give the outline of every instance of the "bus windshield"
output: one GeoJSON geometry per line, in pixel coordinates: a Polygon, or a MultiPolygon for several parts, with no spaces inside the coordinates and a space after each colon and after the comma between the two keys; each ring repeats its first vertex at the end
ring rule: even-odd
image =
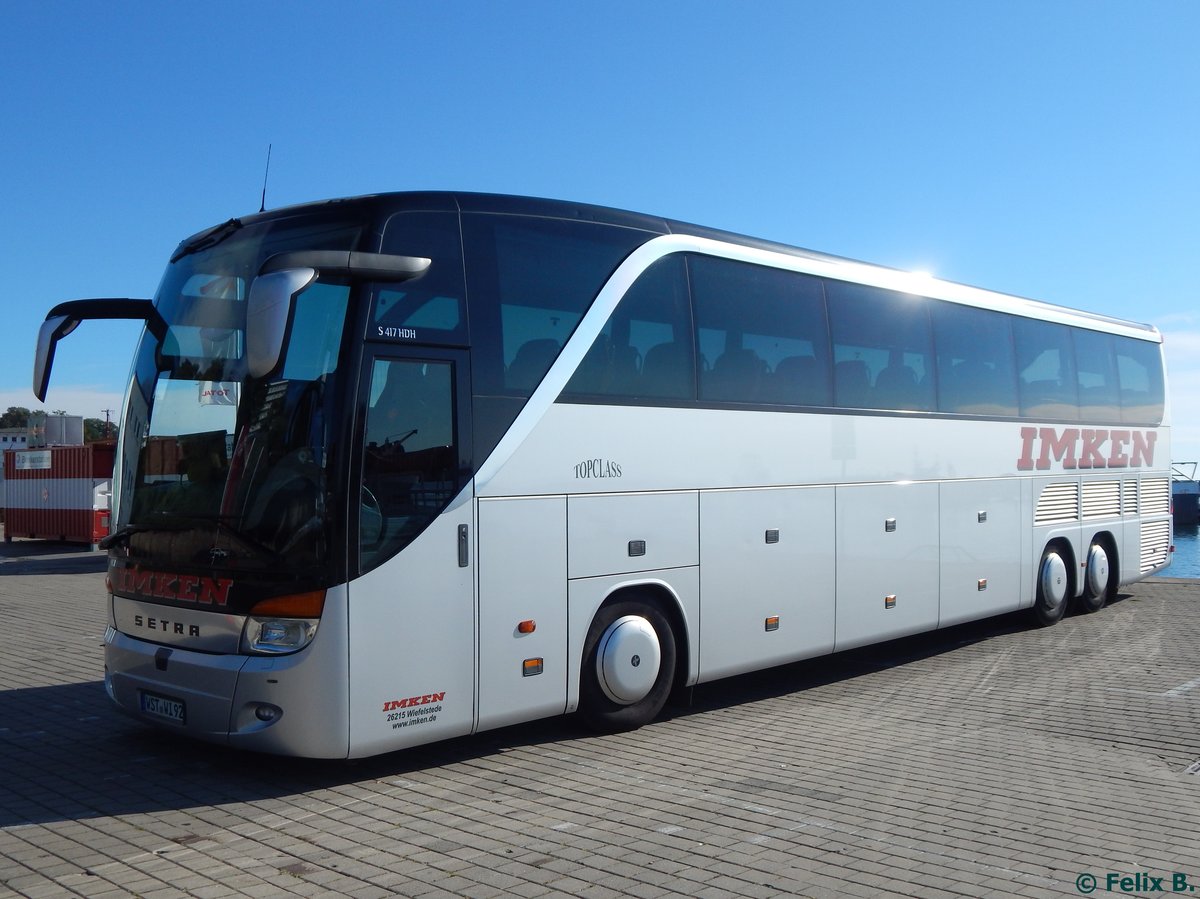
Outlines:
{"type": "Polygon", "coordinates": [[[147,330],[138,348],[124,424],[126,430],[113,541],[124,546],[129,563],[183,571],[193,568],[270,573],[293,590],[298,580],[319,588],[333,577],[329,560],[334,522],[329,458],[345,368],[338,363],[349,300],[349,285],[318,280],[297,296],[279,364],[264,377],[252,377],[246,363],[246,309],[250,283],[267,257],[297,248],[354,249],[361,229],[357,222],[285,219],[245,227],[206,247],[179,255],[169,267],[154,302],[167,327],[161,340],[147,330]]]}

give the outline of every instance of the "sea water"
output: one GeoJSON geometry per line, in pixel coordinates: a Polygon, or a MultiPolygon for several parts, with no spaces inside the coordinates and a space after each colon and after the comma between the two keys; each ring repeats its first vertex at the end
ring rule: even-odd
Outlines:
{"type": "Polygon", "coordinates": [[[1200,578],[1200,527],[1195,524],[1176,524],[1174,528],[1174,538],[1173,542],[1175,549],[1170,566],[1165,571],[1161,572],[1161,576],[1184,578],[1200,578]]]}

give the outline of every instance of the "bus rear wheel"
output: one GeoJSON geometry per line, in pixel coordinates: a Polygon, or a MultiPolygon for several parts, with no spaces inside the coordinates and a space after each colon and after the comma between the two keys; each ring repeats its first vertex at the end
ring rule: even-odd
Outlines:
{"type": "Polygon", "coordinates": [[[1070,581],[1067,563],[1056,546],[1048,546],[1044,551],[1039,564],[1035,603],[1032,611],[1035,623],[1044,627],[1053,625],[1062,619],[1066,611],[1070,590],[1070,581]]]}
{"type": "Polygon", "coordinates": [[[592,623],[584,647],[580,688],[580,715],[594,729],[607,732],[634,729],[652,721],[662,709],[672,689],[676,662],[676,644],[671,626],[658,607],[648,602],[630,599],[616,602],[601,609],[592,623]]]}
{"type": "Polygon", "coordinates": [[[1106,603],[1110,595],[1111,569],[1108,553],[1104,545],[1098,541],[1094,541],[1089,548],[1084,575],[1084,589],[1079,601],[1079,609],[1088,613],[1099,611],[1106,603]]]}

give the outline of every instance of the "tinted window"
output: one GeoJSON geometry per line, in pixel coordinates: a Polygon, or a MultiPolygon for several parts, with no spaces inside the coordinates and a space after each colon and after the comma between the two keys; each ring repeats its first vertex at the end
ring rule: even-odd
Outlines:
{"type": "Polygon", "coordinates": [[[723,402],[772,403],[803,405],[830,405],[828,334],[821,282],[818,278],[756,265],[710,257],[692,256],[689,260],[701,374],[699,399],[723,402]]]}
{"type": "Polygon", "coordinates": [[[1114,336],[1086,330],[1074,330],[1072,335],[1077,376],[1079,411],[1082,420],[1108,423],[1120,421],[1121,413],[1114,350],[1114,336]]]}
{"type": "Polygon", "coordinates": [[[628,253],[652,236],[646,232],[586,222],[489,214],[465,214],[462,218],[472,342],[472,370],[474,401],[473,441],[477,459],[485,458],[506,430],[554,360],[596,294],[628,253]]]}
{"type": "Polygon", "coordinates": [[[1010,318],[1001,313],[943,302],[931,302],[931,311],[937,360],[938,384],[938,407],[940,411],[979,415],[1016,416],[1018,408],[1014,356],[1010,318]]]}
{"type": "Polygon", "coordinates": [[[348,300],[348,289],[344,286],[318,281],[300,294],[295,302],[282,375],[284,379],[313,381],[334,371],[337,363],[348,300]]]}
{"type": "Polygon", "coordinates": [[[632,286],[590,348],[562,395],[568,398],[615,398],[634,402],[687,401],[910,411],[937,411],[965,415],[1159,424],[1164,409],[1160,345],[868,286],[831,280],[715,257],[688,254],[686,271],[678,256],[658,261],[632,286]],[[689,292],[695,327],[689,340],[689,292]]]}
{"type": "Polygon", "coordinates": [[[416,212],[393,215],[386,225],[382,247],[383,253],[430,258],[431,263],[427,271],[415,279],[395,284],[380,284],[372,291],[372,308],[367,338],[403,343],[425,343],[467,345],[467,323],[461,249],[457,214],[416,212]]]}
{"type": "Polygon", "coordinates": [[[464,237],[468,251],[468,274],[476,356],[474,374],[482,392],[528,397],[549,368],[592,300],[609,276],[630,251],[646,239],[646,233],[588,223],[483,214],[464,216],[464,237]]]}
{"type": "Polygon", "coordinates": [[[1078,420],[1078,402],[1071,335],[1071,329],[1063,325],[1015,317],[1013,323],[1019,380],[1020,412],[1022,416],[1041,419],[1078,420]]]}
{"type": "Polygon", "coordinates": [[[1122,337],[1114,337],[1114,346],[1123,422],[1156,425],[1161,423],[1164,406],[1164,388],[1160,345],[1152,342],[1122,337]]]}
{"type": "Polygon", "coordinates": [[[932,410],[934,406],[934,374],[929,321],[926,298],[837,281],[826,281],[833,350],[835,397],[836,404],[844,407],[907,410],[932,410]]]}
{"type": "Polygon", "coordinates": [[[369,570],[407,545],[437,516],[457,491],[457,453],[454,424],[453,368],[450,362],[422,360],[377,359],[372,365],[363,468],[363,487],[360,503],[360,563],[363,571],[369,570]]]}
{"type": "Polygon", "coordinates": [[[584,395],[630,399],[692,399],[695,395],[695,366],[685,270],[682,256],[669,256],[651,265],[628,290],[599,334],[564,391],[565,396],[584,395]]]}

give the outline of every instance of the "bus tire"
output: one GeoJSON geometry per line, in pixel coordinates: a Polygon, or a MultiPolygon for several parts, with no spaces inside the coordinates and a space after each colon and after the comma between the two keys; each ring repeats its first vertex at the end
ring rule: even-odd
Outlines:
{"type": "Polygon", "coordinates": [[[1032,610],[1035,623],[1042,627],[1052,626],[1062,619],[1066,610],[1071,591],[1069,568],[1058,547],[1053,544],[1044,549],[1038,568],[1035,603],[1032,610]]]}
{"type": "Polygon", "coordinates": [[[662,709],[672,689],[676,664],[676,644],[672,628],[661,610],[653,603],[628,598],[602,607],[592,622],[584,647],[580,686],[580,713],[583,720],[596,731],[609,732],[634,729],[651,722],[662,709]]]}
{"type": "Polygon", "coordinates": [[[1086,613],[1093,613],[1100,610],[1107,603],[1111,590],[1112,578],[1111,563],[1107,548],[1101,540],[1093,540],[1088,552],[1084,573],[1084,589],[1079,601],[1079,609],[1086,613]]]}

